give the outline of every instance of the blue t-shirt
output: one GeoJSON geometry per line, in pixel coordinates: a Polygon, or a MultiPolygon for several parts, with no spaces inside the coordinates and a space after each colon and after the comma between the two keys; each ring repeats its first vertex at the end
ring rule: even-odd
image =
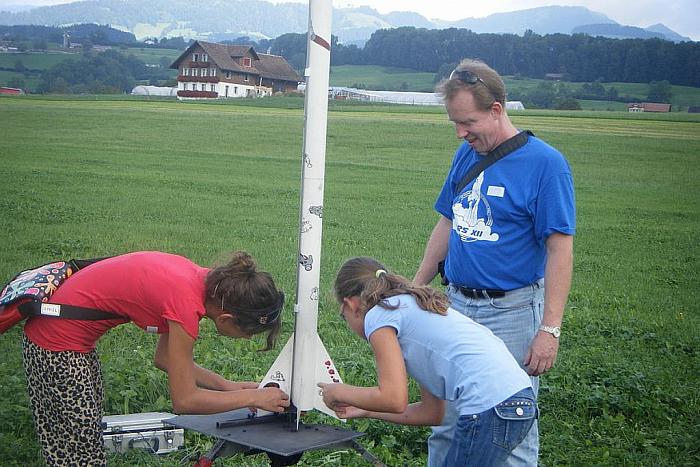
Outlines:
{"type": "Polygon", "coordinates": [[[421,309],[411,295],[405,294],[386,299],[390,305],[399,305],[398,309],[388,310],[378,305],[369,310],[365,315],[364,328],[368,340],[375,330],[386,326],[395,328],[408,374],[438,399],[454,401],[460,415],[480,413],[495,406],[520,390],[531,386],[530,378],[519,366],[502,341],[487,328],[450,308],[447,315],[441,315],[421,309]]]}
{"type": "Polygon", "coordinates": [[[526,144],[489,167],[457,195],[454,190],[468,170],[483,158],[465,142],[456,152],[450,171],[435,204],[435,209],[452,222],[444,271],[452,284],[461,286],[485,289],[513,290],[535,282],[543,277],[546,255],[546,239],[555,232],[571,235],[575,233],[575,205],[573,183],[570,167],[561,153],[538,138],[530,136],[526,144]]]}

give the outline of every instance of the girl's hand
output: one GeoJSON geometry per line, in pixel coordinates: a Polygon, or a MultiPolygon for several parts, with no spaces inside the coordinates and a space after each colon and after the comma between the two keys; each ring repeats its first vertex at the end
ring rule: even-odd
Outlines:
{"type": "Polygon", "coordinates": [[[235,391],[247,389],[258,389],[259,384],[255,382],[250,382],[244,381],[242,382],[228,381],[224,389],[224,390],[229,391],[235,391]]]}
{"type": "Polygon", "coordinates": [[[326,406],[332,410],[336,410],[341,407],[347,405],[342,403],[339,399],[339,395],[340,389],[343,385],[338,383],[324,383],[320,382],[316,384],[320,389],[323,400],[326,406]]]}
{"type": "Polygon", "coordinates": [[[256,407],[272,412],[284,412],[286,408],[290,405],[289,397],[285,392],[278,388],[272,387],[266,387],[264,388],[256,389],[257,397],[256,407]]]}
{"type": "Polygon", "coordinates": [[[344,419],[364,418],[369,417],[370,412],[369,411],[352,406],[344,404],[337,404],[334,409],[335,413],[339,418],[344,419]]]}

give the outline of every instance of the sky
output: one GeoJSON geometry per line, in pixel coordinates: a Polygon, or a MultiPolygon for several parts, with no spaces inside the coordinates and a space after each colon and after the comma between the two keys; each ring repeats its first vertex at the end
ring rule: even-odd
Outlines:
{"type": "MultiPolygon", "coordinates": [[[[574,6],[585,6],[591,10],[604,14],[618,23],[631,26],[646,27],[660,22],[673,30],[696,41],[700,41],[700,2],[696,0],[614,0],[440,0],[334,0],[334,7],[341,7],[367,5],[382,13],[394,11],[411,11],[419,13],[430,19],[456,20],[473,17],[483,17],[495,13],[512,11],[551,5],[574,6]]],[[[68,3],[75,0],[0,0],[0,7],[5,4],[35,6],[68,3]]],[[[308,0],[266,0],[275,3],[307,3],[308,0]]]]}

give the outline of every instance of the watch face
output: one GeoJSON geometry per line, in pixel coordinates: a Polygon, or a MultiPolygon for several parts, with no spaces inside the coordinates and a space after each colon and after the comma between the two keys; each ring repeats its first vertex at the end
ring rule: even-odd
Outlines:
{"type": "Polygon", "coordinates": [[[560,328],[556,327],[552,328],[552,333],[554,337],[559,338],[560,336],[560,328]]]}

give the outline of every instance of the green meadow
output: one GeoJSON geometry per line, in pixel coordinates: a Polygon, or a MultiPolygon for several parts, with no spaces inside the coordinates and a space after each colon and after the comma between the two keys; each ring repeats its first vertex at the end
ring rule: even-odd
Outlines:
{"type": "MultiPolygon", "coordinates": [[[[218,336],[206,321],[195,349],[197,362],[232,379],[260,381],[291,332],[296,270],[303,114],[300,98],[208,103],[87,97],[81,98],[0,97],[0,194],[0,283],[22,269],[56,259],[100,257],[138,250],[159,250],[182,254],[203,265],[221,262],[235,249],[248,250],[288,294],[281,342],[273,352],[258,352],[264,340],[238,341],[218,336]]],[[[575,240],[575,272],[556,367],[542,379],[540,397],[541,465],[700,466],[700,317],[699,313],[700,147],[700,115],[631,115],[625,112],[553,112],[521,111],[511,115],[518,127],[530,129],[563,152],[571,164],[576,184],[578,228],[575,240]]],[[[459,142],[442,109],[333,102],[329,111],[319,332],[346,383],[374,385],[375,375],[370,348],[345,328],[329,290],[335,272],[345,259],[357,255],[375,256],[399,273],[413,277],[438,214],[431,209],[459,142]]],[[[106,414],[170,410],[166,377],[152,365],[155,338],[128,324],[113,330],[98,343],[106,388],[106,414]]],[[[0,337],[0,465],[40,466],[21,362],[21,325],[0,337]]],[[[359,442],[389,466],[424,466],[428,429],[397,426],[377,421],[355,420],[344,425],[366,433],[359,442]]],[[[211,447],[214,439],[187,431],[185,450],[161,458],[138,452],[109,457],[112,466],[188,464],[211,447]]],[[[307,452],[299,465],[368,466],[353,450],[307,452]]],[[[267,465],[264,455],[237,456],[217,461],[217,465],[267,465]]],[[[311,413],[307,422],[337,423],[321,414],[311,413]]],[[[411,385],[411,399],[418,398],[417,386],[411,385]]]]}

